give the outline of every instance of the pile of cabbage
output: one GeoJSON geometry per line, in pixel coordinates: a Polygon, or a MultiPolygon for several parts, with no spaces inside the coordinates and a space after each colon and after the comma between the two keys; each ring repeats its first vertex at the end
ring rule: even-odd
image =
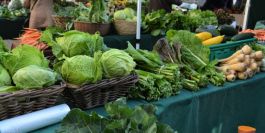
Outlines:
{"type": "Polygon", "coordinates": [[[114,14],[114,20],[124,20],[132,22],[136,22],[137,20],[136,13],[133,9],[129,8],[124,8],[126,9],[116,11],[114,14]]]}
{"type": "Polygon", "coordinates": [[[122,50],[105,48],[103,38],[98,34],[93,35],[73,30],[74,31],[69,31],[62,34],[53,40],[52,50],[54,55],[56,58],[53,62],[49,61],[45,58],[43,53],[34,47],[29,45],[20,45],[10,51],[6,48],[0,37],[0,93],[24,89],[38,89],[47,87],[55,84],[59,81],[66,82],[67,84],[79,87],[83,85],[97,83],[103,79],[118,78],[130,75],[133,71],[136,65],[133,59],[129,54],[122,50]],[[53,69],[48,67],[53,65],[53,69]]]}
{"type": "MultiPolygon", "coordinates": [[[[49,62],[39,50],[29,45],[20,45],[11,51],[6,50],[5,48],[1,50],[0,48],[0,92],[6,92],[24,89],[38,89],[50,86],[56,83],[57,79],[57,73],[52,70],[48,67],[49,62]]],[[[0,47],[4,46],[2,42],[1,43],[0,47]]]]}
{"type": "Polygon", "coordinates": [[[56,43],[52,47],[54,55],[56,55],[57,59],[57,63],[55,64],[56,68],[55,68],[60,74],[62,78],[68,85],[72,85],[74,87],[78,87],[87,84],[97,83],[99,81],[103,79],[110,78],[124,77],[132,73],[136,64],[131,56],[130,56],[125,52],[121,50],[115,49],[107,49],[109,50],[104,49],[104,45],[103,38],[97,33],[93,35],[86,33],[73,30],[63,33],[63,36],[56,39],[56,43]]]}
{"type": "Polygon", "coordinates": [[[94,53],[94,57],[92,57],[85,55],[80,55],[74,56],[70,58],[66,58],[62,65],[60,72],[62,76],[63,79],[68,83],[73,85],[80,86],[86,84],[96,83],[104,78],[115,78],[127,76],[132,73],[136,64],[133,60],[134,59],[125,52],[121,50],[116,49],[112,49],[103,53],[100,51],[94,53]]]}

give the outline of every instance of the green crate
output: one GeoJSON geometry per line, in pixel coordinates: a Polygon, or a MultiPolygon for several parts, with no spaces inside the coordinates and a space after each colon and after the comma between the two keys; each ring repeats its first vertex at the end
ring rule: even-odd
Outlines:
{"type": "Polygon", "coordinates": [[[242,41],[229,42],[221,44],[215,45],[209,47],[211,52],[210,55],[210,59],[211,61],[217,59],[222,59],[226,58],[230,56],[234,53],[235,53],[238,47],[244,45],[245,43],[249,43],[254,42],[257,40],[254,38],[250,38],[252,39],[240,40],[242,41]]]}

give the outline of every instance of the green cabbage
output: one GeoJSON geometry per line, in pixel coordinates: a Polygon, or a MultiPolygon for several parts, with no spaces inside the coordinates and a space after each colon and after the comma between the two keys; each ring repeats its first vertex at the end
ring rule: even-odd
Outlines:
{"type": "Polygon", "coordinates": [[[66,59],[63,64],[61,68],[61,74],[64,80],[69,83],[75,85],[82,85],[90,83],[94,83],[102,78],[102,71],[99,63],[97,58],[99,58],[101,54],[96,54],[94,59],[91,57],[84,55],[79,55],[69,58],[66,59]]]}
{"type": "Polygon", "coordinates": [[[62,55],[64,55],[68,57],[72,57],[78,55],[86,55],[93,56],[94,52],[99,51],[103,48],[103,39],[99,34],[91,35],[87,33],[76,31],[69,31],[64,33],[64,36],[56,39],[58,45],[54,46],[53,47],[53,51],[56,57],[62,57],[62,55]]]}
{"type": "Polygon", "coordinates": [[[116,49],[112,49],[102,54],[102,56],[100,60],[104,74],[104,76],[108,78],[119,77],[127,76],[128,75],[133,71],[136,64],[133,60],[133,59],[130,55],[125,52],[121,50],[116,49]]]}
{"type": "Polygon", "coordinates": [[[132,21],[136,21],[136,13],[133,9],[129,8],[125,8],[125,9],[117,11],[114,13],[114,20],[121,20],[132,21]]]}
{"type": "Polygon", "coordinates": [[[11,78],[9,74],[5,68],[0,64],[0,86],[4,86],[11,85],[11,78]]]}
{"type": "Polygon", "coordinates": [[[122,10],[118,10],[120,11],[116,11],[114,14],[114,19],[117,20],[125,20],[126,18],[126,16],[122,10]]]}
{"type": "Polygon", "coordinates": [[[1,86],[0,89],[0,94],[3,93],[5,93],[17,91],[17,88],[14,86],[1,86]]]}
{"type": "Polygon", "coordinates": [[[27,66],[31,65],[35,65],[43,67],[48,67],[49,62],[48,61],[44,56],[42,52],[40,52],[37,48],[27,45],[19,45],[19,46],[12,50],[11,53],[6,52],[2,52],[0,53],[0,57],[2,65],[6,68],[11,76],[13,76],[16,72],[18,70],[27,66]]]}
{"type": "Polygon", "coordinates": [[[50,69],[34,65],[29,65],[31,66],[28,66],[18,70],[14,75],[12,78],[17,88],[24,89],[37,89],[50,86],[54,84],[57,80],[57,74],[50,69]]]}

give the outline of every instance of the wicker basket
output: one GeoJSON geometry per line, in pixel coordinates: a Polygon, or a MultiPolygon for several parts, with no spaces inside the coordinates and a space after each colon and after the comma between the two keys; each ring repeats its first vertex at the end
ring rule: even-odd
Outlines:
{"type": "Polygon", "coordinates": [[[67,87],[64,92],[64,95],[66,99],[70,102],[76,107],[84,109],[87,109],[103,105],[108,102],[113,101],[121,97],[123,97],[127,96],[130,88],[134,86],[137,81],[138,80],[137,75],[133,74],[122,78],[116,78],[103,80],[100,82],[96,84],[86,85],[79,88],[73,88],[67,87]]]}
{"type": "Polygon", "coordinates": [[[71,17],[65,17],[53,15],[52,17],[54,22],[55,26],[63,29],[66,29],[67,25],[67,21],[68,22],[73,18],[71,17]]]}
{"type": "Polygon", "coordinates": [[[55,85],[47,88],[32,90],[23,90],[11,93],[6,93],[0,94],[0,120],[1,120],[13,117],[18,115],[22,115],[28,113],[39,110],[49,107],[53,105],[57,102],[58,97],[65,88],[66,87],[65,83],[60,85],[55,85]]]}
{"type": "Polygon", "coordinates": [[[104,24],[95,23],[91,23],[85,22],[76,21],[75,20],[74,25],[75,30],[78,30],[83,32],[87,32],[91,34],[95,34],[96,32],[100,32],[101,35],[107,35],[109,33],[111,25],[110,23],[104,24]]]}
{"type": "Polygon", "coordinates": [[[119,35],[132,35],[136,34],[136,28],[137,22],[130,22],[123,20],[114,20],[115,29],[116,29],[119,35]]]}

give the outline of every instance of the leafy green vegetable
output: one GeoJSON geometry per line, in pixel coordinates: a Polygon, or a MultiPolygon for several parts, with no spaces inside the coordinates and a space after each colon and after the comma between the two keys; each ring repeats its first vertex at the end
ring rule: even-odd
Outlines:
{"type": "Polygon", "coordinates": [[[108,122],[108,120],[107,119],[100,116],[94,112],[93,113],[89,115],[85,112],[79,109],[72,109],[64,119],[59,130],[57,130],[57,133],[70,133],[78,131],[78,133],[102,133],[108,122]]]}
{"type": "Polygon", "coordinates": [[[214,13],[215,12],[209,11],[193,10],[188,12],[189,13],[185,14],[180,11],[175,11],[168,13],[167,13],[163,10],[159,10],[147,14],[143,19],[142,28],[143,26],[144,32],[151,32],[152,35],[156,36],[161,35],[165,35],[166,31],[171,30],[169,29],[180,30],[186,30],[193,31],[200,26],[207,25],[216,25],[218,24],[217,19],[214,13]]]}
{"type": "Polygon", "coordinates": [[[139,77],[139,81],[136,85],[136,87],[131,89],[131,95],[132,97],[141,98],[149,100],[157,100],[162,97],[166,97],[177,94],[181,88],[179,66],[176,64],[164,64],[159,56],[159,54],[155,52],[152,52],[144,50],[137,50],[129,43],[128,42],[128,47],[125,51],[129,53],[133,58],[136,61],[138,70],[136,70],[136,74],[137,73],[139,77]]]}
{"type": "Polygon", "coordinates": [[[64,119],[59,130],[56,131],[59,133],[67,133],[79,131],[77,132],[81,133],[121,133],[125,132],[132,133],[174,133],[173,129],[169,126],[158,122],[156,116],[154,115],[155,111],[155,107],[152,105],[145,105],[137,106],[133,109],[127,106],[125,98],[121,98],[116,101],[109,103],[105,105],[106,112],[108,113],[108,117],[103,117],[99,115],[94,112],[89,115],[79,109],[73,109],[64,119]]]}
{"type": "Polygon", "coordinates": [[[14,86],[1,86],[0,89],[0,94],[3,93],[13,92],[19,90],[14,86]]]}
{"type": "Polygon", "coordinates": [[[0,64],[0,86],[4,86],[11,85],[11,81],[12,83],[11,78],[9,74],[5,68],[0,64]]]}
{"type": "Polygon", "coordinates": [[[170,44],[178,43],[180,42],[182,46],[181,51],[183,61],[184,60],[188,63],[192,63],[194,68],[197,69],[204,66],[209,63],[210,48],[203,46],[201,41],[192,33],[188,31],[182,30],[178,31],[174,30],[168,30],[166,38],[172,43],[170,44]]]}
{"type": "Polygon", "coordinates": [[[242,46],[249,45],[253,50],[258,51],[262,51],[264,55],[265,53],[265,46],[261,44],[257,43],[249,43],[251,44],[246,44],[242,46]]]}
{"type": "Polygon", "coordinates": [[[104,41],[103,43],[103,38],[98,34],[91,35],[87,33],[76,31],[70,31],[63,33],[64,36],[56,39],[57,42],[53,47],[52,46],[54,55],[58,58],[62,57],[62,55],[64,55],[68,57],[72,57],[78,55],[86,55],[93,56],[95,52],[100,51],[103,47],[104,41]]]}
{"type": "Polygon", "coordinates": [[[16,72],[12,78],[17,88],[24,89],[37,89],[50,86],[54,84],[57,80],[57,74],[50,69],[34,65],[31,65],[20,69],[16,72]]]}
{"type": "Polygon", "coordinates": [[[101,53],[96,53],[95,59],[85,55],[78,55],[70,58],[66,58],[66,59],[62,65],[61,70],[61,74],[64,80],[69,83],[75,85],[82,85],[90,83],[94,83],[101,79],[102,77],[102,72],[99,60],[101,53]]]}
{"type": "Polygon", "coordinates": [[[41,41],[49,45],[50,46],[52,46],[56,43],[55,40],[56,35],[59,36],[57,35],[63,32],[63,31],[62,29],[55,27],[48,27],[42,32],[40,40],[41,41]]]}
{"type": "Polygon", "coordinates": [[[189,23],[189,28],[190,26],[191,31],[193,31],[197,28],[201,26],[208,25],[218,25],[218,21],[216,16],[214,12],[208,10],[206,11],[196,10],[193,10],[189,11],[187,15],[189,23]]]}
{"type": "Polygon", "coordinates": [[[136,13],[133,9],[129,8],[124,8],[126,9],[116,11],[114,14],[114,20],[122,20],[131,21],[135,21],[136,23],[136,13]]]}
{"type": "Polygon", "coordinates": [[[136,50],[130,43],[129,41],[128,43],[128,47],[125,51],[130,54],[131,58],[132,56],[135,62],[136,60],[137,64],[145,64],[150,67],[152,68],[161,66],[161,64],[157,64],[157,62],[154,62],[143,55],[136,50]]]}
{"type": "Polygon", "coordinates": [[[9,51],[2,37],[0,37],[0,52],[8,52],[9,51]]]}
{"type": "Polygon", "coordinates": [[[9,10],[7,6],[5,5],[0,5],[0,18],[11,19],[11,20],[15,19],[19,17],[26,17],[28,14],[28,10],[24,8],[16,10],[9,10]]]}
{"type": "Polygon", "coordinates": [[[110,18],[107,14],[107,10],[106,8],[105,1],[103,0],[91,0],[91,9],[89,13],[89,22],[94,23],[108,23],[110,22],[110,18]]]}
{"type": "Polygon", "coordinates": [[[66,17],[74,17],[75,4],[71,2],[64,2],[62,3],[55,3],[54,6],[54,11],[57,16],[66,17]]]}
{"type": "Polygon", "coordinates": [[[110,21],[110,17],[108,16],[106,7],[105,2],[104,0],[91,0],[91,5],[90,7],[86,7],[84,4],[80,3],[79,4],[79,5],[75,11],[75,16],[77,21],[80,21],[92,23],[109,23],[110,21]]]}
{"type": "Polygon", "coordinates": [[[11,53],[5,52],[0,52],[0,59],[3,66],[7,69],[11,76],[13,76],[16,72],[18,70],[27,66],[32,65],[36,65],[42,67],[48,67],[49,62],[48,61],[44,56],[42,52],[41,52],[36,48],[32,46],[26,45],[19,45],[19,46],[12,50],[11,53]]]}
{"type": "Polygon", "coordinates": [[[121,50],[116,49],[112,49],[102,54],[102,56],[100,60],[100,62],[102,66],[104,72],[104,76],[108,78],[121,77],[129,75],[134,69],[134,68],[136,65],[136,64],[133,60],[133,59],[130,55],[125,52],[121,50]]]}

